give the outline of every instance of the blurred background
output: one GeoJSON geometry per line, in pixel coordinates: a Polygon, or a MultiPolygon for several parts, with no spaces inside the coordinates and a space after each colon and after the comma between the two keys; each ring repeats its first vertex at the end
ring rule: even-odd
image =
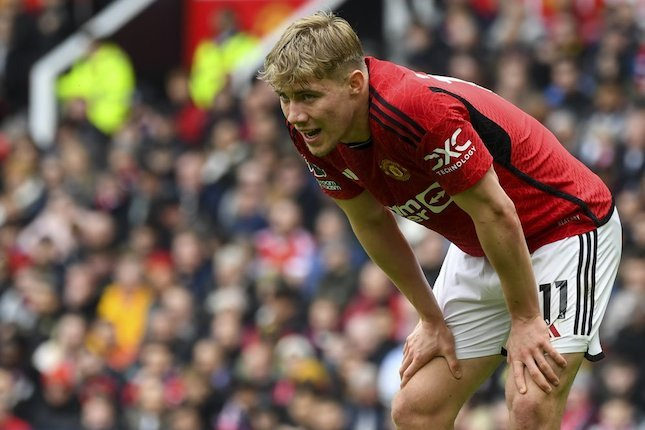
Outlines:
{"type": "MultiPolygon", "coordinates": [[[[381,0],[274,0],[1,0],[0,5],[0,430],[391,430],[388,406],[398,387],[401,346],[418,317],[379,269],[369,262],[337,208],[324,197],[291,146],[274,92],[253,77],[284,24],[319,9],[332,9],[355,25],[368,53],[435,74],[447,74],[491,88],[545,124],[570,152],[601,176],[614,193],[624,225],[624,256],[601,334],[607,358],[593,365],[585,364],[572,388],[562,429],[645,429],[645,1],[639,0],[381,0]]],[[[507,429],[503,390],[506,371],[502,366],[463,409],[455,428],[463,430],[507,429]]],[[[441,237],[406,223],[402,225],[432,285],[448,245],[441,237]]]]}

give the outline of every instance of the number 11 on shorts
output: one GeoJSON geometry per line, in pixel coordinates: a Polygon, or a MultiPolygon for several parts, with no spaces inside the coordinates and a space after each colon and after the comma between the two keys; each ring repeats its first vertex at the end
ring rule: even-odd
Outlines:
{"type": "Polygon", "coordinates": [[[543,317],[550,330],[552,336],[559,338],[560,334],[557,330],[551,323],[551,294],[553,286],[559,291],[559,301],[558,314],[555,319],[564,319],[566,315],[567,303],[567,280],[562,280],[560,281],[556,281],[552,283],[542,284],[539,285],[539,291],[542,292],[543,297],[543,317]]]}

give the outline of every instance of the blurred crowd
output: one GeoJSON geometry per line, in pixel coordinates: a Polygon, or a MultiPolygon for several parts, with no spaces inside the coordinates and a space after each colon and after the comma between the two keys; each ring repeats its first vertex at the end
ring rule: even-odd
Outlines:
{"type": "MultiPolygon", "coordinates": [[[[291,146],[275,93],[263,83],[254,80],[241,95],[224,86],[206,108],[197,107],[190,97],[190,71],[179,66],[167,75],[165,91],[142,95],[135,90],[126,119],[109,135],[87,119],[89,101],[75,96],[61,101],[61,115],[54,143],[44,148],[31,141],[19,103],[5,91],[2,95],[3,117],[0,138],[0,426],[3,430],[391,430],[388,406],[398,386],[402,342],[417,322],[415,311],[361,249],[342,214],[322,193],[291,146]]],[[[422,71],[465,79],[493,89],[544,123],[574,155],[599,174],[612,190],[624,225],[624,256],[602,331],[606,359],[583,367],[572,388],[562,429],[645,429],[645,5],[639,0],[541,1],[382,1],[389,16],[381,54],[422,71]]],[[[56,22],[52,10],[20,11],[19,2],[5,1],[0,9],[0,69],[5,90],[17,72],[4,54],[17,50],[19,18],[39,25],[28,34],[42,51],[52,39],[41,32],[56,22]]],[[[503,394],[506,371],[503,365],[463,409],[455,428],[463,430],[502,430],[508,426],[503,394]]],[[[402,225],[431,284],[437,275],[447,244],[441,237],[406,223],[402,225]]],[[[50,6],[65,2],[43,1],[50,6]]]]}

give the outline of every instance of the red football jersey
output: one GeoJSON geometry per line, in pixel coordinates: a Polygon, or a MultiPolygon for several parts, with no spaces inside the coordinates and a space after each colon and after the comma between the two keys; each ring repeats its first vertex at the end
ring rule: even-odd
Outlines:
{"type": "Polygon", "coordinates": [[[324,157],[316,157],[309,152],[299,133],[290,126],[291,137],[324,192],[335,199],[349,199],[367,190],[379,201],[397,214],[438,232],[465,252],[477,256],[484,256],[471,218],[453,202],[451,196],[467,189],[480,180],[492,164],[502,187],[515,204],[531,252],[545,244],[589,231],[605,223],[612,213],[613,201],[609,190],[599,178],[568,152],[546,128],[530,116],[492,92],[475,84],[452,78],[418,73],[392,63],[367,57],[370,87],[369,110],[371,139],[367,142],[351,145],[339,143],[331,153],[324,157]]]}

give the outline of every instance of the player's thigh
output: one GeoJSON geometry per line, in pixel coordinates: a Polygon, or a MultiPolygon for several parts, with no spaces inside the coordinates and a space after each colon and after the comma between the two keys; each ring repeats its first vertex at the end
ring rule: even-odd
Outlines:
{"type": "Polygon", "coordinates": [[[439,414],[450,419],[454,420],[461,407],[475,391],[494,371],[503,359],[500,355],[485,357],[460,360],[462,375],[460,379],[454,378],[448,367],[446,360],[442,357],[435,358],[417,372],[395,397],[392,408],[399,413],[406,413],[427,415],[439,414]]]}

